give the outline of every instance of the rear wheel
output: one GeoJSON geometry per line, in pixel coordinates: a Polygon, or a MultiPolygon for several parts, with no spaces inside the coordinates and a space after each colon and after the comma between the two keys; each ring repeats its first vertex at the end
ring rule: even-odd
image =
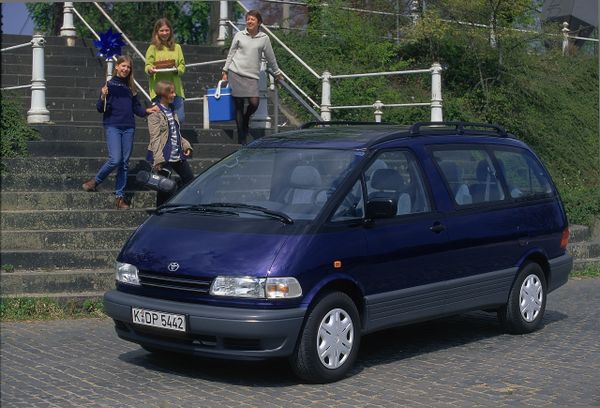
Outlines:
{"type": "Polygon", "coordinates": [[[542,269],[538,263],[527,263],[521,270],[510,292],[508,302],[504,307],[500,309],[498,315],[501,322],[508,332],[515,334],[529,333],[539,328],[542,322],[546,304],[546,300],[547,288],[545,276],[542,269]]]}
{"type": "Polygon", "coordinates": [[[296,349],[290,360],[292,368],[297,375],[306,381],[321,383],[337,381],[345,376],[355,362],[360,342],[360,325],[358,312],[354,303],[346,294],[339,292],[329,293],[318,301],[314,308],[310,311],[296,349]]]}

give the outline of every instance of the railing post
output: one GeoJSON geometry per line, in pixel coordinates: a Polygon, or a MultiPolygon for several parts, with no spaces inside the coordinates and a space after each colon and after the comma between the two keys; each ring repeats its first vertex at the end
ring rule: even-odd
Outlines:
{"type": "Polygon", "coordinates": [[[441,76],[442,68],[439,63],[434,63],[431,68],[432,78],[432,86],[431,109],[431,122],[443,122],[442,99],[441,76]]]}
{"type": "Polygon", "coordinates": [[[208,100],[208,96],[205,94],[203,97],[203,129],[210,129],[209,112],[208,100]]]}
{"type": "Polygon", "coordinates": [[[63,13],[63,24],[60,30],[60,37],[66,37],[66,42],[67,46],[71,47],[75,46],[76,31],[75,30],[73,14],[73,2],[64,2],[63,13]]]}
{"type": "Polygon", "coordinates": [[[32,58],[31,103],[30,109],[27,113],[27,122],[31,124],[40,123],[46,123],[50,121],[50,116],[46,106],[45,92],[46,92],[45,80],[44,57],[44,47],[46,42],[41,33],[34,33],[32,41],[32,58]]]}
{"type": "Polygon", "coordinates": [[[411,0],[410,5],[411,20],[415,26],[419,18],[419,12],[418,14],[419,8],[419,0],[411,0]]]}
{"type": "Polygon", "coordinates": [[[279,96],[278,89],[275,82],[275,78],[269,74],[270,84],[270,89],[273,94],[273,109],[274,107],[273,116],[273,133],[279,133],[279,96]]]}
{"type": "Polygon", "coordinates": [[[267,65],[266,60],[263,58],[261,62],[259,77],[259,106],[256,112],[252,116],[250,124],[252,128],[265,129],[271,128],[271,119],[268,114],[268,80],[267,78],[268,74],[266,69],[267,65]]]}
{"type": "Polygon", "coordinates": [[[228,33],[227,25],[228,15],[228,1],[220,1],[219,29],[217,41],[217,45],[224,46],[228,33]]]}
{"type": "Polygon", "coordinates": [[[563,38],[562,45],[562,53],[563,55],[567,55],[569,48],[569,36],[568,38],[569,32],[569,23],[565,21],[565,22],[562,23],[563,27],[561,31],[562,31],[563,38]]]}
{"type": "Polygon", "coordinates": [[[331,113],[330,109],[331,103],[331,86],[330,81],[331,73],[328,71],[324,71],[322,75],[322,89],[321,112],[321,119],[324,121],[331,121],[331,113]]]}
{"type": "Polygon", "coordinates": [[[382,113],[383,115],[382,109],[384,106],[384,104],[379,100],[377,100],[373,105],[374,110],[375,108],[374,116],[375,114],[375,122],[380,123],[382,120],[382,113]]]}

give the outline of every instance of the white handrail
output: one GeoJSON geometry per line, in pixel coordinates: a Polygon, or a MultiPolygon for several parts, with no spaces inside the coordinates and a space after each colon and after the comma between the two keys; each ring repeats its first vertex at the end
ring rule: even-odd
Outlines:
{"type": "MultiPolygon", "coordinates": [[[[81,20],[94,36],[97,40],[100,40],[100,37],[96,32],[87,22],[76,9],[75,7],[72,7],[73,12],[77,15],[80,20],[81,20]]],[[[149,95],[139,83],[134,78],[134,82],[139,91],[141,91],[143,95],[147,98],[147,100],[151,101],[151,97],[149,95]]],[[[114,55],[112,58],[113,62],[117,59],[114,55]]]]}
{"type": "Polygon", "coordinates": [[[331,79],[352,78],[382,76],[398,75],[411,74],[428,73],[432,71],[429,69],[418,69],[416,70],[395,71],[383,72],[366,73],[358,74],[353,74],[331,75],[330,77],[331,79]]]}
{"type": "Polygon", "coordinates": [[[99,6],[97,2],[93,2],[93,3],[112,25],[121,33],[123,38],[126,40],[129,45],[141,58],[145,63],[145,57],[137,48],[133,43],[125,34],[121,29],[110,17],[101,6],[99,6]]]}
{"type": "Polygon", "coordinates": [[[186,64],[186,68],[194,67],[199,66],[209,65],[214,64],[221,63],[226,61],[226,59],[220,59],[222,60],[218,60],[203,62],[186,64]]]}
{"type": "Polygon", "coordinates": [[[3,52],[16,49],[27,47],[32,45],[32,43],[30,40],[29,42],[18,45],[13,46],[1,49],[0,52],[3,52]]]}
{"type": "MultiPolygon", "coordinates": [[[[336,110],[345,109],[355,109],[374,108],[374,104],[369,104],[371,105],[358,105],[336,106],[332,106],[328,109],[338,109],[336,110]]],[[[388,107],[401,107],[424,106],[431,106],[431,103],[408,103],[404,104],[383,104],[383,106],[388,107]]]]}

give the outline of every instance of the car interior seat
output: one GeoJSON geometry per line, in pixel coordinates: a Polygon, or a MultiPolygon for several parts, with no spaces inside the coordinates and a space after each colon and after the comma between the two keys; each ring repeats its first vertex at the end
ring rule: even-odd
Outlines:
{"type": "Polygon", "coordinates": [[[456,203],[460,205],[472,204],[472,197],[469,189],[462,179],[462,173],[455,162],[447,161],[441,161],[439,165],[445,177],[454,196],[456,203]]]}
{"type": "Polygon", "coordinates": [[[289,190],[285,193],[284,201],[291,204],[313,204],[317,193],[322,187],[322,180],[321,175],[315,167],[308,165],[301,165],[296,167],[295,167],[290,176],[289,183],[289,190]]]}
{"type": "Polygon", "coordinates": [[[374,172],[371,181],[371,186],[375,191],[369,193],[369,200],[376,198],[386,198],[393,199],[397,204],[396,215],[407,214],[411,212],[411,202],[410,195],[404,192],[403,193],[404,183],[403,176],[396,171],[397,170],[386,168],[388,169],[379,169],[374,172]]]}
{"type": "Polygon", "coordinates": [[[476,170],[476,176],[477,182],[471,186],[470,191],[474,202],[477,203],[482,202],[495,201],[504,199],[504,194],[499,183],[498,182],[494,168],[485,160],[481,160],[478,164],[476,170]]]}

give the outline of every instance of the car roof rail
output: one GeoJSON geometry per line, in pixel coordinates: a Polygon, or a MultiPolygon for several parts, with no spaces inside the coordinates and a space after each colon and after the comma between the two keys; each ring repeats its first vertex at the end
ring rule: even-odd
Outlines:
{"type": "Polygon", "coordinates": [[[356,121],[310,121],[312,122],[307,122],[301,125],[299,129],[305,129],[322,126],[337,125],[344,125],[348,126],[359,125],[391,125],[390,123],[382,122],[357,121],[356,121]]]}
{"type": "Polygon", "coordinates": [[[466,131],[473,130],[478,130],[476,129],[464,129],[467,128],[479,128],[479,130],[491,130],[497,133],[499,137],[509,137],[509,136],[505,129],[498,125],[485,123],[469,122],[458,121],[450,122],[440,122],[417,122],[412,125],[409,130],[409,135],[414,136],[421,135],[425,132],[420,129],[426,127],[428,133],[447,130],[447,128],[454,128],[458,134],[464,135],[466,131]]]}

